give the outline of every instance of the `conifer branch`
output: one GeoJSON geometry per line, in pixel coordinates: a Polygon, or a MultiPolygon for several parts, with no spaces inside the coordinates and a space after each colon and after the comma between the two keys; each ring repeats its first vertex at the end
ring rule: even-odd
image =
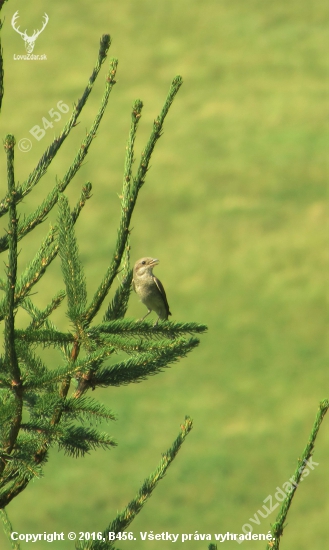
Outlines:
{"type": "Polygon", "coordinates": [[[126,384],[130,382],[139,381],[150,375],[156,374],[162,370],[155,365],[162,367],[166,361],[165,356],[168,362],[176,361],[174,357],[176,353],[180,356],[185,355],[182,346],[193,347],[199,343],[198,339],[192,338],[188,341],[184,338],[177,338],[177,334],[196,333],[201,333],[207,330],[207,326],[194,323],[172,323],[166,322],[160,323],[155,327],[148,322],[138,323],[134,321],[117,320],[94,327],[85,333],[89,342],[93,342],[97,346],[112,346],[111,350],[119,349],[135,356],[127,362],[116,365],[122,372],[122,381],[118,381],[118,377],[110,367],[96,373],[91,371],[83,376],[79,382],[75,395],[77,397],[81,395],[91,387],[126,384]],[[149,339],[158,339],[158,342],[150,344],[149,339]],[[160,340],[166,336],[169,340],[160,340]],[[143,340],[135,338],[143,336],[143,340]],[[141,352],[149,352],[142,356],[141,352]],[[145,365],[151,365],[150,369],[145,365]]]}
{"type": "MultiPolygon", "coordinates": [[[[103,537],[108,539],[108,533],[111,532],[117,533],[125,531],[132,522],[136,516],[141,510],[148,499],[149,499],[158,483],[165,475],[168,468],[176,456],[182,445],[186,437],[192,429],[192,420],[187,416],[184,423],[181,427],[181,431],[171,447],[166,452],[162,454],[162,458],[157,468],[144,482],[134,499],[130,501],[126,508],[120,513],[116,517],[103,532],[103,537]]],[[[76,545],[77,550],[108,550],[112,549],[116,541],[98,541],[78,542],[76,545]]]]}
{"type": "Polygon", "coordinates": [[[133,105],[130,130],[127,143],[124,167],[123,185],[121,199],[121,216],[119,224],[119,229],[116,248],[111,264],[88,309],[86,315],[86,320],[89,324],[99,310],[111,286],[114,279],[117,274],[128,239],[129,235],[129,225],[131,216],[135,205],[130,200],[130,191],[132,167],[134,160],[134,146],[137,129],[141,116],[143,105],[140,100],[136,100],[133,105]]]}
{"type": "MultiPolygon", "coordinates": [[[[15,140],[12,135],[6,135],[4,146],[7,156],[7,169],[8,191],[9,202],[8,206],[9,212],[8,232],[9,242],[9,261],[7,269],[6,315],[5,316],[5,355],[6,367],[10,373],[12,393],[14,400],[14,407],[12,419],[4,450],[6,453],[10,454],[13,448],[18,435],[22,416],[23,401],[22,400],[22,387],[20,370],[17,357],[15,345],[15,291],[17,272],[17,226],[16,197],[14,173],[14,152],[15,140]]],[[[3,470],[5,462],[0,465],[0,474],[3,470]]]]}
{"type": "Polygon", "coordinates": [[[0,492],[0,509],[5,507],[26,488],[30,480],[30,478],[19,478],[19,479],[13,482],[9,488],[4,491],[0,492]]]}
{"type": "Polygon", "coordinates": [[[107,106],[110,94],[116,82],[115,78],[118,64],[118,60],[114,57],[110,62],[110,67],[107,75],[104,93],[101,102],[100,108],[88,133],[82,143],[72,163],[67,171],[58,185],[58,191],[62,193],[66,188],[81,166],[89,150],[90,145],[95,137],[106,108],[107,106]]]}
{"type": "Polygon", "coordinates": [[[23,342],[30,343],[34,343],[39,344],[44,346],[59,345],[74,342],[74,336],[70,333],[64,333],[54,329],[35,330],[31,330],[15,329],[15,337],[23,342]]]}
{"type": "MultiPolygon", "coordinates": [[[[35,256],[26,268],[16,284],[15,301],[15,307],[22,304],[22,302],[31,291],[32,287],[39,281],[46,271],[47,268],[56,257],[58,253],[58,244],[55,239],[58,228],[56,226],[51,227],[45,239],[41,245],[35,256]]],[[[80,198],[71,214],[73,223],[76,223],[80,213],[86,202],[90,197],[91,185],[89,181],[82,189],[80,198]]],[[[3,300],[0,304],[0,320],[4,319],[4,313],[5,301],[3,300]]]]}
{"type": "MultiPolygon", "coordinates": [[[[112,60],[99,110],[91,127],[70,166],[38,208],[19,223],[15,207],[40,181],[66,138],[76,124],[107,54],[111,37],[103,35],[97,62],[82,97],[74,107],[72,116],[60,134],[46,150],[36,167],[22,184],[15,189],[14,172],[14,138],[10,135],[6,136],[5,149],[7,153],[8,193],[0,204],[0,216],[9,211],[9,232],[0,239],[0,250],[10,250],[6,281],[0,280],[0,289],[6,293],[0,304],[0,320],[5,319],[5,354],[0,359],[1,408],[0,413],[0,510],[9,504],[28,484],[33,478],[40,476],[51,446],[56,445],[72,456],[81,456],[93,449],[113,447],[116,443],[113,438],[91,426],[96,422],[116,419],[111,411],[96,401],[83,395],[86,391],[97,386],[119,385],[140,381],[159,372],[191,351],[200,341],[194,337],[186,339],[184,335],[204,332],[207,327],[193,323],[178,323],[160,322],[155,328],[148,322],[138,323],[124,319],[131,290],[132,272],[129,263],[129,228],[138,193],[144,182],[155,145],[161,134],[165,117],[181,84],[180,76],[174,79],[164,106],[154,123],[152,133],[144,150],[135,178],[132,174],[136,133],[143,105],[140,99],[134,102],[124,166],[120,221],[116,245],[111,263],[96,293],[87,308],[87,290],[74,230],[74,225],[84,205],[91,195],[91,182],[85,184],[76,207],[70,212],[69,203],[63,193],[81,166],[96,135],[115,82],[118,60],[112,60]],[[17,279],[17,242],[45,220],[45,217],[59,201],[59,223],[49,231],[34,257],[30,261],[21,276],[17,279]],[[30,297],[32,288],[37,284],[59,252],[66,292],[60,290],[43,310],[35,306],[30,297]],[[60,306],[67,295],[69,319],[74,323],[74,333],[58,331],[50,319],[51,313],[60,306]],[[59,348],[64,358],[63,366],[50,370],[36,353],[37,346],[59,348]],[[101,306],[120,269],[121,273],[118,287],[100,325],[90,328],[90,324],[101,306]],[[30,315],[30,322],[25,330],[15,330],[15,313],[19,306],[30,315]],[[131,355],[128,360],[105,366],[109,356],[120,349],[131,355]],[[72,396],[68,397],[72,378],[77,379],[77,386],[72,396]],[[23,405],[27,416],[22,420],[23,405]],[[80,349],[85,353],[79,358],[80,349]]],[[[138,496],[115,522],[131,522],[166,471],[192,425],[188,418],[179,437],[164,457],[158,469],[144,484],[138,496]]],[[[0,45],[0,107],[3,93],[2,51],[0,45]]],[[[0,9],[5,1],[0,0],[0,9]]]]}
{"type": "Polygon", "coordinates": [[[11,541],[11,545],[13,550],[20,550],[20,546],[19,541],[12,540],[11,537],[11,533],[13,532],[13,528],[6,512],[5,508],[1,508],[3,509],[0,509],[0,515],[3,525],[4,531],[9,541],[10,540],[11,541]]]}
{"type": "Polygon", "coordinates": [[[47,267],[57,255],[57,245],[55,244],[56,232],[56,228],[52,227],[49,231],[45,239],[41,245],[35,256],[27,266],[17,282],[15,296],[15,307],[21,305],[23,299],[30,293],[32,289],[45,273],[47,267]]]}
{"type": "MultiPolygon", "coordinates": [[[[4,93],[4,84],[3,86],[4,78],[4,72],[3,53],[1,39],[0,40],[0,110],[1,110],[4,93]]],[[[0,31],[2,28],[3,23],[1,20],[0,23],[0,31]]]]}
{"type": "MultiPolygon", "coordinates": [[[[135,337],[111,335],[105,335],[98,340],[97,341],[97,345],[102,346],[113,346],[114,349],[122,351],[130,355],[135,355],[136,353],[149,352],[164,350],[168,348],[168,344],[172,343],[174,339],[156,339],[135,337]]],[[[177,342],[177,339],[174,341],[177,342]]]]}
{"type": "MultiPolygon", "coordinates": [[[[58,244],[55,239],[58,228],[56,226],[51,227],[46,237],[35,256],[31,261],[22,274],[16,284],[15,299],[15,307],[22,305],[23,301],[30,292],[33,287],[41,278],[45,273],[47,268],[56,257],[58,253],[58,244]]],[[[82,189],[81,195],[76,205],[71,214],[73,223],[76,222],[82,209],[90,197],[91,185],[88,181],[82,189]]],[[[0,303],[0,320],[4,319],[4,307],[5,303],[3,299],[0,303]]]]}
{"type": "Polygon", "coordinates": [[[199,340],[195,338],[191,338],[187,340],[180,338],[161,349],[152,349],[152,352],[141,353],[135,355],[129,359],[99,370],[92,375],[88,381],[88,386],[93,388],[97,386],[105,387],[125,385],[129,383],[135,383],[147,379],[148,376],[152,376],[161,372],[163,368],[169,368],[170,363],[176,362],[180,358],[184,357],[187,353],[193,349],[199,344],[199,340]]]}
{"type": "Polygon", "coordinates": [[[97,348],[96,351],[92,352],[82,359],[78,361],[76,360],[74,364],[76,369],[87,373],[90,369],[95,370],[99,368],[103,364],[104,360],[114,353],[115,349],[116,348],[107,346],[103,348],[97,348]]]}
{"type": "Polygon", "coordinates": [[[5,323],[5,352],[6,360],[12,376],[14,386],[20,386],[20,375],[14,342],[15,312],[15,292],[17,273],[17,222],[15,181],[14,180],[14,152],[15,140],[13,136],[7,134],[4,145],[7,155],[7,177],[8,185],[9,207],[8,237],[9,245],[9,262],[7,268],[7,293],[5,323]]]}
{"type": "MultiPolygon", "coordinates": [[[[1,110],[4,93],[4,70],[3,53],[2,44],[0,38],[0,110],[1,110]]],[[[4,4],[7,0],[0,0],[0,11],[1,11],[4,4]]],[[[0,20],[0,30],[2,30],[3,22],[4,21],[0,20]]]]}
{"type": "MultiPolygon", "coordinates": [[[[74,376],[87,380],[90,378],[89,371],[99,369],[103,363],[105,359],[111,355],[115,350],[114,346],[111,348],[107,347],[106,348],[98,349],[79,361],[71,361],[65,366],[42,373],[40,372],[35,375],[31,375],[28,379],[24,381],[24,388],[26,389],[41,390],[43,387],[62,382],[66,383],[68,378],[74,376]]],[[[65,398],[67,394],[61,390],[60,395],[65,398]]],[[[56,423],[54,419],[52,423],[56,423]]]]}
{"type": "MultiPolygon", "coordinates": [[[[48,305],[44,310],[40,310],[33,304],[29,298],[25,298],[23,302],[21,307],[27,311],[32,317],[32,320],[30,324],[27,328],[27,330],[35,330],[43,326],[48,319],[49,316],[60,306],[64,299],[66,295],[65,291],[61,290],[53,297],[48,305]]],[[[46,328],[54,328],[52,324],[51,325],[47,324],[46,328]]]]}
{"type": "Polygon", "coordinates": [[[71,377],[72,376],[68,375],[61,381],[61,386],[59,391],[59,395],[64,398],[68,395],[68,392],[70,388],[71,381],[71,377]]]}
{"type": "Polygon", "coordinates": [[[117,420],[117,416],[109,409],[102,404],[91,398],[84,396],[79,399],[71,398],[64,399],[62,403],[62,412],[64,416],[67,416],[72,419],[84,421],[87,420],[90,422],[104,420],[110,420],[114,421],[117,420]]]}
{"type": "MultiPolygon", "coordinates": [[[[116,82],[115,78],[118,62],[115,58],[110,61],[110,69],[107,76],[105,89],[100,108],[89,131],[83,140],[76,155],[64,176],[55,186],[51,192],[37,209],[25,219],[19,228],[19,238],[21,239],[38,225],[43,222],[47,215],[57,202],[59,196],[67,187],[80,168],[89,150],[90,145],[94,139],[108,103],[109,97],[113,87],[116,82]]],[[[4,236],[0,242],[0,251],[6,248],[6,240],[4,236]]]]}
{"type": "Polygon", "coordinates": [[[54,411],[60,409],[62,411],[66,400],[62,398],[55,392],[44,392],[39,394],[31,392],[30,393],[26,392],[25,399],[29,408],[30,416],[31,421],[38,421],[41,419],[50,421],[54,412],[54,411]]]}
{"type": "Polygon", "coordinates": [[[141,155],[141,160],[138,168],[136,177],[133,178],[133,184],[131,184],[131,167],[133,159],[133,146],[138,123],[143,105],[139,99],[134,103],[132,115],[132,123],[130,131],[125,163],[123,192],[122,195],[121,216],[116,246],[113,255],[112,260],[103,280],[99,286],[86,313],[86,320],[89,324],[99,310],[117,274],[129,234],[129,228],[132,215],[135,206],[139,191],[144,183],[152,154],[157,141],[161,135],[164,121],[171,105],[182,83],[182,77],[176,76],[173,81],[164,105],[160,114],[154,122],[150,138],[146,146],[141,155]]]}
{"type": "Polygon", "coordinates": [[[31,455],[31,451],[36,450],[36,440],[35,435],[25,434],[17,439],[17,443],[15,447],[15,451],[8,458],[6,467],[1,485],[2,487],[16,479],[15,484],[20,477],[21,480],[26,479],[31,480],[35,478],[40,478],[43,474],[41,466],[34,461],[34,457],[31,455]]]}
{"type": "Polygon", "coordinates": [[[92,186],[91,182],[86,182],[82,189],[80,197],[78,202],[74,208],[71,213],[73,224],[75,224],[80,214],[82,209],[85,205],[87,201],[91,198],[91,194],[92,186]]]}
{"type": "Polygon", "coordinates": [[[59,439],[59,449],[63,449],[65,453],[76,458],[84,455],[90,451],[99,448],[108,449],[117,445],[116,441],[106,433],[97,432],[95,429],[87,428],[80,426],[71,426],[67,428],[59,439]]]}
{"type": "Polygon", "coordinates": [[[11,388],[11,382],[10,378],[7,373],[1,372],[0,373],[0,389],[2,389],[7,388],[7,389],[11,388]]]}
{"type": "Polygon", "coordinates": [[[271,532],[272,536],[272,541],[267,543],[266,550],[279,550],[281,537],[285,526],[284,524],[296,490],[308,461],[311,457],[313,453],[316,438],[322,422],[329,408],[329,400],[327,399],[320,402],[320,406],[307,444],[302,454],[301,458],[298,459],[297,467],[293,475],[293,482],[291,490],[287,495],[283,501],[275,522],[272,526],[271,532]]]}
{"type": "MultiPolygon", "coordinates": [[[[11,472],[10,474],[6,475],[2,475],[2,478],[0,482],[0,489],[2,489],[12,481],[17,478],[17,472],[11,472]]],[[[1,454],[1,459],[4,460],[8,459],[7,463],[6,468],[8,468],[8,464],[10,459],[11,459],[11,456],[4,453],[1,454]]],[[[0,495],[4,493],[2,492],[4,491],[0,492],[0,495]]]]}
{"type": "Polygon", "coordinates": [[[79,252],[74,230],[74,226],[67,198],[63,194],[59,199],[58,237],[59,251],[64,282],[66,286],[66,291],[68,303],[68,317],[75,325],[78,332],[78,325],[85,308],[87,299],[87,294],[86,283],[82,265],[79,259],[79,252]]]}
{"type": "MultiPolygon", "coordinates": [[[[19,288],[24,289],[24,288],[30,291],[31,287],[38,282],[45,272],[47,268],[57,255],[59,247],[57,241],[55,244],[55,237],[58,231],[58,226],[53,226],[49,231],[44,242],[42,243],[40,248],[35,257],[31,262],[21,277],[19,284],[19,288]]],[[[75,224],[80,214],[82,209],[85,205],[87,200],[91,197],[91,183],[87,182],[82,189],[80,197],[76,205],[71,213],[72,224],[75,224]]],[[[16,299],[20,299],[22,297],[18,294],[16,299]]],[[[21,294],[25,297],[26,291],[21,294]]]]}
{"type": "Polygon", "coordinates": [[[157,141],[161,137],[163,129],[163,124],[165,119],[177,93],[179,90],[183,82],[182,77],[178,75],[173,80],[167,97],[165,103],[159,116],[154,120],[152,133],[146,146],[141,154],[141,158],[136,176],[134,178],[134,184],[132,187],[132,199],[135,203],[139,191],[145,181],[146,174],[149,168],[149,165],[153,151],[157,141]]]}
{"type": "MultiPolygon", "coordinates": [[[[23,222],[18,223],[18,241],[19,241],[37,226],[44,221],[47,215],[57,202],[60,191],[58,183],[56,186],[41,205],[36,210],[36,211],[26,218],[24,218],[23,222]]],[[[87,200],[91,197],[91,192],[92,184],[88,181],[82,189],[82,193],[78,202],[72,213],[73,221],[75,222],[87,200]]],[[[5,235],[0,238],[0,253],[8,248],[8,236],[5,235]]]]}
{"type": "Polygon", "coordinates": [[[131,286],[133,275],[133,270],[129,269],[127,273],[124,275],[119,287],[116,291],[114,297],[107,310],[104,316],[104,321],[108,321],[120,319],[123,319],[126,313],[128,307],[128,303],[131,292],[132,286],[131,286]]]}
{"type": "MultiPolygon", "coordinates": [[[[75,374],[76,370],[74,366],[68,364],[68,366],[56,369],[52,371],[48,371],[39,376],[32,375],[24,382],[24,386],[25,390],[32,390],[36,392],[44,390],[54,385],[64,381],[69,377],[70,379],[75,374]]],[[[64,395],[61,397],[65,397],[64,395]]]]}
{"type": "Polygon", "coordinates": [[[38,460],[34,458],[31,469],[30,464],[24,464],[21,459],[17,465],[20,469],[20,476],[25,478],[27,477],[31,478],[40,476],[40,463],[45,461],[45,452],[52,444],[56,442],[60,450],[63,449],[65,453],[76,458],[98,448],[107,449],[116,445],[115,440],[105,432],[101,432],[92,427],[78,426],[63,421],[54,425],[50,423],[45,419],[35,419],[31,422],[22,424],[22,429],[27,433],[25,434],[32,442],[35,437],[42,438],[41,448],[37,451],[38,460]]]}
{"type": "MultiPolygon", "coordinates": [[[[24,389],[28,386],[26,386],[27,381],[29,381],[34,378],[37,379],[45,375],[49,372],[42,361],[41,358],[35,355],[30,347],[25,344],[21,344],[20,342],[17,342],[17,354],[20,361],[21,367],[21,377],[23,381],[24,389]]],[[[24,395],[25,400],[27,395],[24,395]]]]}
{"type": "MultiPolygon", "coordinates": [[[[48,214],[58,201],[59,194],[64,191],[79,169],[84,159],[88,152],[91,143],[95,136],[105,110],[112,88],[115,83],[113,69],[113,60],[110,65],[110,71],[106,83],[106,87],[99,112],[96,116],[93,124],[85,139],[82,142],[79,150],[68,170],[61,181],[57,183],[53,189],[39,207],[19,224],[18,229],[18,240],[20,240],[37,226],[43,222],[48,214]]],[[[91,187],[91,183],[89,182],[84,186],[82,196],[80,200],[80,207],[76,207],[74,217],[78,214],[86,201],[90,197],[91,187]]],[[[8,249],[8,239],[5,234],[0,240],[0,252],[8,249]]],[[[116,69],[116,60],[114,63],[116,69]]]]}
{"type": "Polygon", "coordinates": [[[128,303],[131,292],[132,287],[131,287],[133,272],[130,268],[130,251],[129,238],[124,252],[122,260],[122,278],[113,298],[112,302],[110,303],[106,312],[104,315],[103,320],[105,322],[124,318],[128,307],[128,303]]]}
{"type": "Polygon", "coordinates": [[[122,335],[128,335],[142,336],[147,338],[166,337],[170,338],[174,335],[185,334],[203,333],[207,331],[207,326],[202,324],[192,323],[186,323],[166,321],[160,322],[155,326],[149,321],[121,320],[113,320],[115,321],[106,322],[91,328],[88,331],[88,336],[92,339],[96,339],[103,334],[122,335]]]}
{"type": "MultiPolygon", "coordinates": [[[[106,58],[111,41],[109,35],[103,35],[100,42],[100,47],[97,61],[91,76],[82,96],[74,107],[73,112],[69,120],[64,127],[60,135],[54,139],[51,145],[46,150],[35,169],[31,173],[23,184],[17,188],[17,203],[32,190],[32,189],[40,180],[47,170],[54,157],[74,126],[76,126],[77,120],[89,96],[102,65],[106,58]]],[[[7,196],[0,202],[0,217],[8,211],[8,207],[9,197],[7,196]]]]}

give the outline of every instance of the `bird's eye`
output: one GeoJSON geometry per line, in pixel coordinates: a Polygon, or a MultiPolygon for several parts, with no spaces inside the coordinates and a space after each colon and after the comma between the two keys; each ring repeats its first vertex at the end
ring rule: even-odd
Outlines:
{"type": "Polygon", "coordinates": [[[146,264],[146,261],[144,261],[140,262],[144,265],[146,264]]]}

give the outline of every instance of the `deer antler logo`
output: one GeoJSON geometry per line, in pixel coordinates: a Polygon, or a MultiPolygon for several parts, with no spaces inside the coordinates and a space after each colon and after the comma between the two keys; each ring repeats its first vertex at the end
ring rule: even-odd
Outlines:
{"type": "Polygon", "coordinates": [[[11,23],[11,24],[13,28],[17,33],[21,35],[25,43],[25,46],[27,53],[32,53],[35,45],[35,42],[38,36],[39,36],[46,26],[49,20],[49,16],[45,13],[44,15],[44,19],[42,27],[40,30],[34,30],[32,36],[28,36],[26,30],[27,32],[27,28],[23,33],[19,29],[19,25],[17,28],[15,25],[18,18],[18,11],[16,11],[12,18],[11,23]]]}

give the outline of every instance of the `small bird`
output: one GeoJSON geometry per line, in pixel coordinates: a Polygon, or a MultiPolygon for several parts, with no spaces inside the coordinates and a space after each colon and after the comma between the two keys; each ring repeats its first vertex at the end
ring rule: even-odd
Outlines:
{"type": "Polygon", "coordinates": [[[154,326],[156,326],[159,320],[167,320],[169,315],[171,314],[163,285],[157,277],[153,273],[153,269],[159,262],[159,260],[149,257],[144,257],[137,261],[134,266],[133,273],[133,288],[140,298],[142,303],[147,307],[148,313],[140,320],[144,320],[153,310],[157,313],[158,317],[154,326]]]}

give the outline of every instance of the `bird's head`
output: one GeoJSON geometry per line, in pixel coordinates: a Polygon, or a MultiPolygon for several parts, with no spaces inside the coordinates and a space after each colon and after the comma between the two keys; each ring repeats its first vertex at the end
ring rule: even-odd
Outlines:
{"type": "Polygon", "coordinates": [[[152,274],[152,271],[155,266],[159,264],[159,260],[150,257],[144,257],[137,261],[134,266],[134,274],[140,277],[141,277],[146,274],[152,274]]]}

